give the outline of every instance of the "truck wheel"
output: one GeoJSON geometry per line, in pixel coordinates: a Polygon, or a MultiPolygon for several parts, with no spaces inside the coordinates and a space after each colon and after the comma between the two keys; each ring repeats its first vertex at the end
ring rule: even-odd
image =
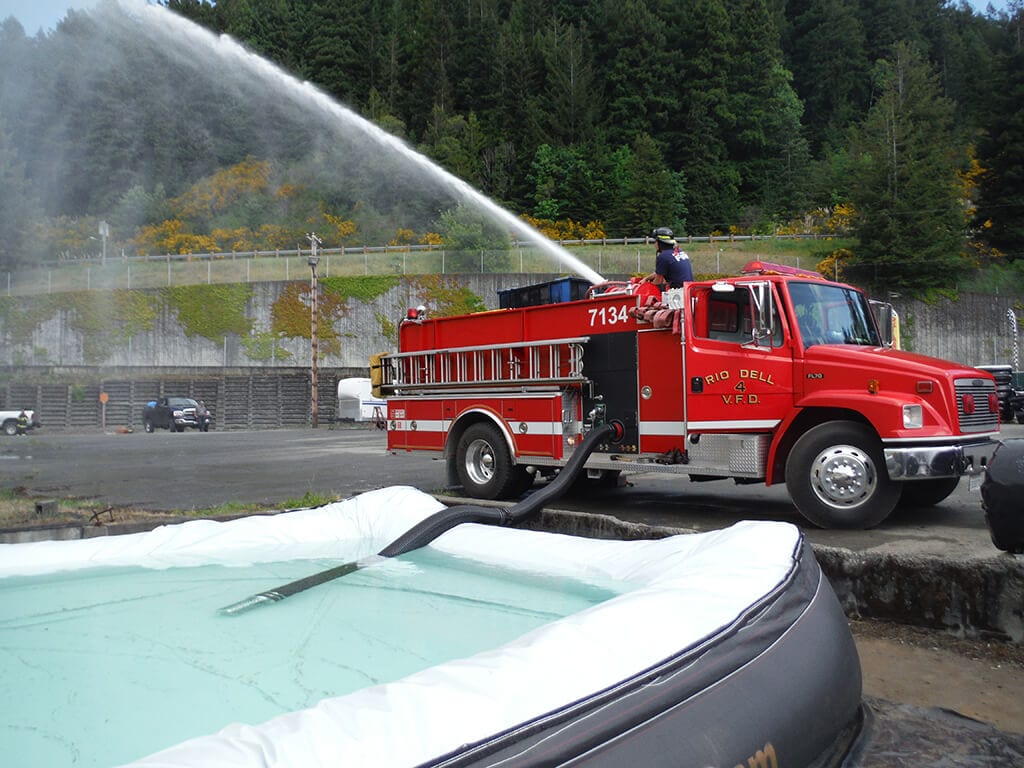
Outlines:
{"type": "Polygon", "coordinates": [[[9,419],[5,421],[4,420],[2,428],[4,433],[9,436],[13,436],[17,434],[17,426],[16,421],[12,419],[9,419]]]}
{"type": "Polygon", "coordinates": [[[507,498],[516,484],[517,476],[506,442],[496,426],[486,423],[476,423],[467,428],[458,442],[456,450],[456,471],[466,493],[473,498],[488,499],[507,498]]]}
{"type": "Polygon", "coordinates": [[[151,421],[147,419],[148,420],[144,420],[144,431],[147,433],[151,433],[155,430],[151,421]]]}
{"type": "Polygon", "coordinates": [[[785,473],[787,488],[798,510],[811,522],[823,528],[864,529],[876,526],[890,514],[900,497],[901,486],[889,479],[880,443],[871,428],[855,422],[840,421],[821,424],[811,429],[797,440],[787,460],[785,473]]]}
{"type": "Polygon", "coordinates": [[[1021,513],[1020,499],[1024,489],[1024,473],[1019,469],[1024,461],[1024,439],[1007,439],[998,446],[989,463],[981,487],[982,505],[993,545],[998,549],[1013,554],[1024,554],[1024,517],[1021,513]]]}
{"type": "Polygon", "coordinates": [[[938,478],[910,481],[903,483],[903,488],[899,503],[900,508],[927,507],[936,505],[948,497],[957,488],[960,478],[955,477],[951,478],[938,478]]]}

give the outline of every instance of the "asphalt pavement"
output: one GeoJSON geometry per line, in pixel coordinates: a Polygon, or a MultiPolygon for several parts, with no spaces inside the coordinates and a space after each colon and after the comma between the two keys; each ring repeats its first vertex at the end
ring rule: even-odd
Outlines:
{"type": "MultiPolygon", "coordinates": [[[[345,497],[388,485],[410,485],[435,494],[458,493],[458,489],[446,489],[444,463],[426,454],[387,454],[385,433],[365,424],[304,429],[173,433],[113,432],[56,433],[39,430],[26,437],[0,438],[0,488],[20,488],[34,496],[89,498],[109,504],[158,511],[205,509],[232,502],[274,505],[301,498],[308,493],[345,497]]],[[[782,519],[801,526],[812,543],[861,550],[882,548],[909,553],[986,556],[996,553],[985,524],[980,493],[963,480],[953,494],[938,506],[924,509],[902,509],[871,531],[826,531],[812,527],[798,514],[783,486],[739,485],[729,480],[693,482],[684,477],[644,473],[626,476],[620,488],[576,489],[557,503],[559,509],[612,516],[636,524],[701,531],[724,527],[742,519],[782,519]]],[[[1005,425],[1001,438],[1024,438],[1024,425],[1005,425]]]]}

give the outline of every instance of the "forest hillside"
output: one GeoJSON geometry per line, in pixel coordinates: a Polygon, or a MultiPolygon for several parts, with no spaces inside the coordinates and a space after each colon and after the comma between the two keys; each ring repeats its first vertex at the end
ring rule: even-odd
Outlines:
{"type": "Polygon", "coordinates": [[[847,278],[917,295],[950,288],[981,267],[1024,276],[1024,14],[1019,0],[985,14],[942,0],[384,0],[167,0],[158,8],[126,0],[101,0],[94,12],[69,12],[52,33],[29,38],[13,17],[0,23],[0,271],[97,252],[99,241],[113,252],[175,253],[294,248],[315,230],[327,247],[435,242],[453,250],[504,247],[517,233],[451,180],[455,179],[554,238],[636,237],[666,225],[680,234],[810,232],[848,235],[854,244],[841,255],[847,278]],[[425,156],[449,175],[436,174],[402,153],[425,156]]]}

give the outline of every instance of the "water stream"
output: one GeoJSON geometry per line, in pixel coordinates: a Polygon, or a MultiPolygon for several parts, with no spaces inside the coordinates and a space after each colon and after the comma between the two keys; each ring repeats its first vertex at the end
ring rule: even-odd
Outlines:
{"type": "MultiPolygon", "coordinates": [[[[300,80],[226,36],[217,36],[202,27],[159,6],[142,3],[137,0],[116,0],[109,6],[101,4],[96,12],[105,15],[100,22],[118,27],[122,34],[136,38],[143,36],[162,52],[178,57],[194,66],[200,61],[213,78],[244,78],[250,86],[253,80],[272,97],[290,103],[305,116],[322,124],[325,132],[356,141],[359,147],[371,150],[391,162],[400,158],[403,176],[395,181],[397,187],[406,182],[405,174],[415,174],[425,181],[440,187],[456,199],[472,207],[539,249],[562,267],[594,283],[602,282],[604,278],[559,245],[546,238],[523,221],[462,180],[443,169],[405,143],[336,101],[312,84],[300,80]]],[[[372,162],[372,158],[362,157],[363,162],[372,162]]]]}

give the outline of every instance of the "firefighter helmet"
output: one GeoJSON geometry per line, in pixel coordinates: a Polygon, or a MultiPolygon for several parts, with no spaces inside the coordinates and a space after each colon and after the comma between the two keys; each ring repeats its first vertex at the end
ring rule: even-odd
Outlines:
{"type": "Polygon", "coordinates": [[[653,231],[652,236],[657,242],[669,245],[675,245],[676,243],[672,230],[666,227],[660,227],[653,231]]]}

